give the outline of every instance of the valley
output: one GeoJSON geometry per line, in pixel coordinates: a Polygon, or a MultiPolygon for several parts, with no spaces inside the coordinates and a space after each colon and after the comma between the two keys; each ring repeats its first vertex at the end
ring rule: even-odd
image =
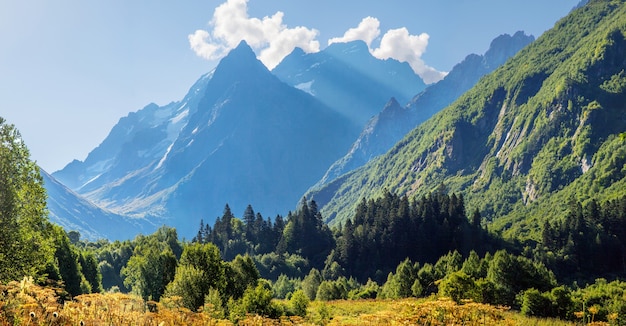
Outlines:
{"type": "Polygon", "coordinates": [[[97,147],[83,160],[75,160],[51,174],[34,163],[17,127],[0,118],[0,324],[72,325],[97,323],[162,325],[297,324],[334,325],[380,324],[481,325],[626,325],[626,1],[594,0],[582,3],[536,39],[522,31],[497,36],[484,54],[469,54],[439,81],[428,84],[416,73],[414,64],[378,57],[368,41],[335,42],[317,53],[298,47],[270,70],[250,42],[242,39],[225,54],[215,68],[200,77],[181,100],[162,105],[152,103],[121,118],[97,147]]]}

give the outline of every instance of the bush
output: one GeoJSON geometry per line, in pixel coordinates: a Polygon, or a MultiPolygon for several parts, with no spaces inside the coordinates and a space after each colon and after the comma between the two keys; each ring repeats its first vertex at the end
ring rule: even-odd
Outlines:
{"type": "Polygon", "coordinates": [[[293,314],[298,316],[305,317],[307,313],[307,309],[310,302],[309,299],[303,290],[298,290],[291,295],[290,303],[293,314]]]}
{"type": "Polygon", "coordinates": [[[522,298],[521,310],[522,314],[529,316],[544,317],[552,316],[553,304],[549,296],[540,292],[539,290],[532,288],[527,290],[523,293],[522,298]]]}
{"type": "Polygon", "coordinates": [[[460,303],[464,299],[470,299],[478,302],[480,299],[478,295],[476,285],[473,279],[462,271],[458,271],[448,275],[447,277],[443,279],[439,286],[439,291],[441,295],[448,297],[455,301],[456,303],[460,303]]]}

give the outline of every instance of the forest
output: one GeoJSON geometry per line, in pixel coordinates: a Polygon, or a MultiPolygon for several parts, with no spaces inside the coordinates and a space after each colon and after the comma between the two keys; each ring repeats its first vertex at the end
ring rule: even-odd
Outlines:
{"type": "Polygon", "coordinates": [[[78,232],[54,225],[48,218],[47,196],[40,173],[17,129],[0,116],[0,325],[82,325],[102,323],[144,325],[317,324],[358,325],[366,321],[371,324],[479,325],[496,324],[533,325],[626,325],[626,156],[624,118],[626,31],[623,2],[596,0],[563,20],[493,75],[488,76],[452,106],[414,130],[393,149],[335,186],[338,196],[320,208],[321,193],[302,198],[296,209],[284,215],[265,216],[249,205],[239,218],[226,202],[221,216],[198,220],[198,231],[192,239],[180,238],[176,229],[164,225],[151,234],[141,234],[128,241],[84,240],[78,232]]]}
{"type": "Polygon", "coordinates": [[[128,303],[128,309],[158,314],[175,309],[186,321],[205,318],[240,323],[254,316],[273,319],[302,318],[312,323],[327,323],[332,319],[328,307],[320,302],[377,300],[381,305],[388,300],[421,298],[433,305],[450,305],[439,301],[448,297],[456,312],[466,304],[478,304],[476,311],[490,307],[507,307],[527,316],[589,322],[603,321],[620,324],[626,323],[626,283],[620,281],[626,270],[624,245],[626,209],[626,196],[600,203],[592,201],[584,205],[572,200],[567,218],[555,223],[545,222],[540,241],[510,241],[489,231],[478,209],[469,214],[462,195],[448,192],[443,184],[435,191],[419,198],[394,195],[390,191],[380,198],[360,201],[352,219],[332,229],[326,224],[315,202],[303,198],[295,212],[267,219],[248,205],[241,219],[235,216],[228,205],[211,226],[200,220],[197,235],[191,240],[179,239],[175,229],[163,225],[155,233],[124,241],[84,241],[78,232],[65,230],[48,222],[45,209],[46,197],[38,167],[29,160],[28,151],[15,127],[0,121],[1,150],[0,167],[2,230],[0,253],[0,321],[16,324],[34,321],[38,315],[48,316],[38,324],[44,324],[62,311],[66,322],[88,314],[82,310],[96,302],[110,298],[128,303]]]}

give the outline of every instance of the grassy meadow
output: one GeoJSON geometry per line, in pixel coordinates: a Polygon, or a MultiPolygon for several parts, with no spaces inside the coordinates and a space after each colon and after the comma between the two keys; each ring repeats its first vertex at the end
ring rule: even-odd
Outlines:
{"type": "MultiPolygon", "coordinates": [[[[138,296],[119,293],[103,293],[79,295],[71,300],[62,301],[63,291],[57,288],[36,286],[28,277],[20,282],[11,282],[0,288],[0,325],[152,325],[156,326],[175,325],[234,325],[230,320],[215,318],[214,312],[211,306],[207,304],[196,313],[184,308],[177,298],[169,298],[156,302],[151,301],[145,302],[138,296]]],[[[527,317],[507,308],[471,302],[457,304],[452,300],[434,296],[429,298],[419,299],[412,298],[396,300],[359,300],[315,301],[310,304],[305,317],[294,316],[271,319],[256,315],[249,315],[239,321],[239,325],[521,325],[556,326],[575,325],[575,323],[552,319],[540,319],[527,317]]],[[[610,325],[610,323],[595,322],[588,325],[610,325]]]]}

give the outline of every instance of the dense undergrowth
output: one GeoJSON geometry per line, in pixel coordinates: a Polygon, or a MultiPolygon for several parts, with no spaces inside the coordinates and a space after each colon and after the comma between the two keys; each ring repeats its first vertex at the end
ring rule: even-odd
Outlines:
{"type": "MultiPolygon", "coordinates": [[[[59,294],[62,290],[51,287],[44,287],[34,284],[31,279],[26,278],[20,282],[11,282],[2,287],[2,299],[0,303],[0,325],[188,325],[232,325],[233,321],[213,316],[213,308],[208,304],[195,311],[185,308],[177,297],[160,302],[146,301],[136,295],[117,293],[89,294],[77,296],[72,300],[63,302],[59,294]]],[[[364,325],[500,325],[574,325],[572,322],[526,317],[510,311],[508,307],[487,305],[467,301],[460,304],[446,298],[431,297],[426,299],[335,301],[324,302],[318,301],[312,303],[303,316],[286,316],[276,319],[251,314],[244,316],[237,322],[241,325],[364,325]]],[[[594,325],[609,325],[597,321],[594,325]]]]}

